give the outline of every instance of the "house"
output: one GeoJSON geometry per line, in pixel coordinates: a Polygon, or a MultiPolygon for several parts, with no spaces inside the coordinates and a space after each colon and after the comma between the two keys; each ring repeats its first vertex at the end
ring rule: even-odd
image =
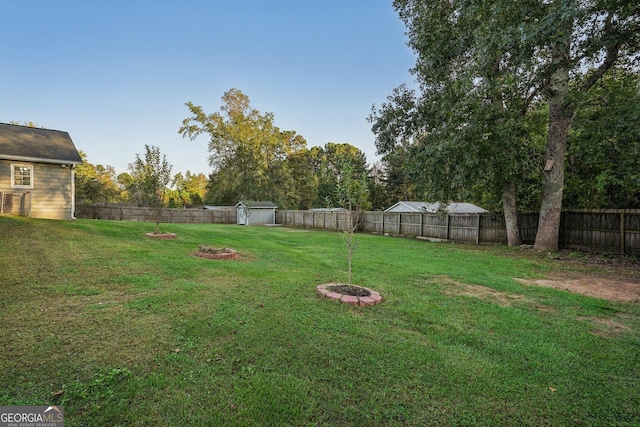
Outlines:
{"type": "Polygon", "coordinates": [[[73,219],[75,202],[74,167],[83,162],[68,133],[61,131],[0,123],[0,214],[16,214],[38,218],[61,219],[73,219]]]}
{"type": "MultiPolygon", "coordinates": [[[[436,213],[442,208],[440,202],[431,203],[410,201],[401,201],[384,210],[384,212],[398,212],[402,213],[409,212],[436,213]]],[[[452,202],[447,204],[445,209],[448,214],[471,214],[488,213],[489,211],[470,203],[462,202],[452,202]]]]}
{"type": "Polygon", "coordinates": [[[276,221],[276,215],[275,211],[277,207],[274,203],[266,201],[241,201],[234,206],[237,210],[237,224],[244,225],[273,225],[276,221]]]}

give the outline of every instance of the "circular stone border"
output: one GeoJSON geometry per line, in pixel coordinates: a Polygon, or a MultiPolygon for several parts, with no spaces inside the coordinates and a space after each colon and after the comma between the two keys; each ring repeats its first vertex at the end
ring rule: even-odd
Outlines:
{"type": "Polygon", "coordinates": [[[356,306],[373,306],[382,302],[382,297],[378,292],[362,286],[354,285],[349,285],[369,291],[370,295],[361,297],[341,294],[330,290],[329,288],[333,286],[346,285],[339,283],[328,283],[326,284],[322,284],[317,286],[316,290],[319,295],[325,298],[356,306]]]}
{"type": "Polygon", "coordinates": [[[148,237],[159,239],[174,239],[178,236],[174,233],[146,233],[145,235],[148,237]]]}
{"type": "Polygon", "coordinates": [[[239,254],[234,249],[228,248],[224,248],[225,252],[214,253],[197,251],[192,254],[198,257],[209,259],[218,259],[231,260],[240,258],[239,254]]]}

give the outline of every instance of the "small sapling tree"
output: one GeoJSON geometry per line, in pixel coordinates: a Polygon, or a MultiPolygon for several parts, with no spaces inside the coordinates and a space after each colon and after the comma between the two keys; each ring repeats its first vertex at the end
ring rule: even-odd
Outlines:
{"type": "MultiPolygon", "coordinates": [[[[338,221],[346,248],[346,254],[348,266],[348,285],[352,285],[352,265],[353,253],[356,246],[355,233],[359,228],[363,210],[368,206],[368,190],[366,173],[360,174],[356,172],[354,166],[349,161],[343,164],[338,177],[336,189],[336,199],[341,206],[347,211],[344,213],[345,218],[342,222],[338,221]]],[[[338,219],[340,215],[338,212],[338,219]]]]}
{"type": "Polygon", "coordinates": [[[153,208],[153,213],[156,224],[155,234],[160,234],[159,224],[161,220],[165,201],[165,191],[171,179],[171,172],[172,166],[166,161],[166,155],[161,156],[159,148],[154,146],[145,145],[145,152],[144,159],[137,153],[134,163],[130,165],[135,189],[141,196],[144,204],[153,208]]]}

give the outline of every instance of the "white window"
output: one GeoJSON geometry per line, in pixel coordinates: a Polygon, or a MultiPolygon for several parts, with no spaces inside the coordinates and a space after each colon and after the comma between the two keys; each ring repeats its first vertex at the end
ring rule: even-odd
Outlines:
{"type": "Polygon", "coordinates": [[[15,164],[11,164],[11,187],[15,188],[34,189],[34,170],[33,165],[15,164]]]}

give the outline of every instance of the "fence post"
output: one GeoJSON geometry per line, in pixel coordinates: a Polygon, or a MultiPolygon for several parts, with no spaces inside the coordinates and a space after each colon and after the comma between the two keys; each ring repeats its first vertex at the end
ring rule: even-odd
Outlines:
{"type": "Polygon", "coordinates": [[[623,256],[625,253],[625,215],[624,211],[620,213],[620,252],[623,256]]]}
{"type": "Polygon", "coordinates": [[[447,214],[446,223],[446,240],[449,240],[450,234],[450,216],[451,215],[447,214]]]}
{"type": "Polygon", "coordinates": [[[399,213],[398,219],[397,230],[397,234],[398,236],[401,235],[401,229],[402,217],[402,213],[399,213]]]}
{"type": "Polygon", "coordinates": [[[479,244],[480,240],[480,215],[478,212],[477,217],[477,221],[476,238],[476,244],[479,244]]]}

